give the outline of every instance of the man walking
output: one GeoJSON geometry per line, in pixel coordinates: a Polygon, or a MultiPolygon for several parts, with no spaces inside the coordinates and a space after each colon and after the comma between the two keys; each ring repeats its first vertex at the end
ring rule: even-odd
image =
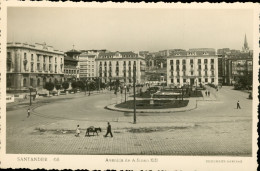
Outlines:
{"type": "Polygon", "coordinates": [[[108,123],[106,136],[105,134],[104,137],[108,137],[107,136],[110,132],[111,137],[113,137],[111,130],[111,126],[109,122],[108,123]]]}
{"type": "Polygon", "coordinates": [[[207,91],[206,89],[205,94],[207,97],[207,91]]]}
{"type": "Polygon", "coordinates": [[[237,103],[237,109],[241,109],[239,101],[237,103]]]}
{"type": "Polygon", "coordinates": [[[27,118],[31,117],[30,116],[30,109],[29,107],[27,111],[28,115],[27,118]]]}

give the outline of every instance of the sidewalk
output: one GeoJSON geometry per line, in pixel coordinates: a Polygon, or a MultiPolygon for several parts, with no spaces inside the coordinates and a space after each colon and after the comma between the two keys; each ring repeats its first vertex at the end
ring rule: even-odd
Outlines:
{"type": "MultiPolygon", "coordinates": [[[[88,92],[87,91],[85,96],[85,92],[79,92],[81,93],[71,94],[55,96],[49,96],[45,97],[41,96],[35,99],[36,100],[31,99],[32,105],[32,107],[35,106],[39,105],[39,103],[48,101],[49,102],[56,100],[65,100],[69,98],[78,98],[86,96],[88,96],[88,92]]],[[[30,103],[30,98],[26,98],[28,99],[14,99],[16,100],[12,103],[7,103],[6,106],[7,111],[20,109],[23,108],[28,108],[30,103]]],[[[99,92],[95,91],[91,92],[91,94],[90,96],[101,94],[103,93],[103,94],[107,93],[107,90],[104,90],[99,92]]]]}

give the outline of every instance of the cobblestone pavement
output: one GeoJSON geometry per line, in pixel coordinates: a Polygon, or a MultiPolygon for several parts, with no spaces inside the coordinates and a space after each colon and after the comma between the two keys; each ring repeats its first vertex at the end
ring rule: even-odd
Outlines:
{"type": "Polygon", "coordinates": [[[40,116],[34,115],[27,119],[25,114],[21,114],[22,109],[7,112],[7,153],[48,154],[129,154],[152,155],[201,155],[252,156],[252,101],[248,100],[246,93],[230,90],[230,87],[224,87],[215,94],[217,100],[213,101],[199,101],[197,109],[188,112],[170,113],[141,113],[137,114],[137,124],[133,124],[133,114],[105,110],[102,106],[111,103],[107,100],[113,96],[109,94],[78,98],[65,101],[61,101],[36,108],[35,111],[45,115],[40,116]],[[86,128],[90,126],[101,127],[102,131],[98,136],[84,137],[86,128]],[[106,131],[107,120],[111,122],[114,137],[103,137],[106,131]],[[75,137],[75,128],[79,123],[81,130],[81,137],[75,137]],[[235,109],[237,99],[240,99],[242,110],[235,109]],[[55,106],[60,109],[56,111],[51,111],[55,106]],[[85,111],[83,105],[87,107],[85,111]],[[56,118],[52,116],[60,116],[56,118]],[[63,109],[61,113],[60,108],[63,109]]]}

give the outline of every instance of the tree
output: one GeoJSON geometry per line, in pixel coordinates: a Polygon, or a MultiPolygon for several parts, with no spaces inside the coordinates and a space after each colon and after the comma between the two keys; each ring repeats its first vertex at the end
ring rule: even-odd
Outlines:
{"type": "Polygon", "coordinates": [[[56,90],[60,90],[61,89],[61,85],[60,84],[56,84],[55,86],[56,90]]]}
{"type": "Polygon", "coordinates": [[[51,92],[54,88],[54,83],[50,82],[46,82],[45,86],[45,90],[46,88],[49,92],[50,95],[50,90],[51,92]]]}
{"type": "Polygon", "coordinates": [[[77,87],[81,89],[82,90],[84,90],[85,86],[84,82],[82,81],[77,81],[77,87]]]}
{"type": "Polygon", "coordinates": [[[76,81],[73,81],[71,84],[72,88],[74,89],[78,88],[78,85],[76,81]]]}
{"type": "Polygon", "coordinates": [[[69,83],[67,82],[64,82],[63,81],[62,86],[66,91],[69,87],[69,83]]]}

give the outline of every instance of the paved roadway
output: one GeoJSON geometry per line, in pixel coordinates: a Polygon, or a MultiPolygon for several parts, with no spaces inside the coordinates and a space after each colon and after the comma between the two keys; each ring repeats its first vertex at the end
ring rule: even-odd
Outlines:
{"type": "MultiPolygon", "coordinates": [[[[82,94],[70,95],[67,97],[75,97],[67,100],[55,101],[52,103],[35,108],[35,115],[27,118],[26,108],[7,112],[7,153],[28,153],[86,154],[151,154],[174,155],[236,155],[251,156],[252,122],[252,100],[247,99],[248,94],[240,91],[231,90],[231,87],[224,87],[217,92],[211,92],[211,97],[216,93],[218,101],[204,101],[198,102],[198,108],[189,112],[148,114],[137,114],[137,124],[132,125],[132,114],[112,111],[104,109],[105,106],[111,103],[111,99],[116,97],[112,94],[102,94],[90,96],[85,96],[82,94]],[[106,126],[106,121],[111,121],[114,134],[114,138],[108,139],[98,136],[88,138],[83,137],[75,138],[72,133],[59,134],[52,131],[63,129],[73,131],[78,123],[83,130],[92,125],[99,126],[104,130],[106,126]],[[147,128],[154,131],[147,133],[148,132],[130,133],[134,129],[145,130],[147,128]],[[236,103],[239,99],[242,110],[236,109],[236,103]],[[35,131],[36,127],[46,131],[43,132],[35,131]],[[86,144],[92,145],[85,147],[86,144]]],[[[119,93],[117,102],[121,101],[121,96],[119,93]]]]}

